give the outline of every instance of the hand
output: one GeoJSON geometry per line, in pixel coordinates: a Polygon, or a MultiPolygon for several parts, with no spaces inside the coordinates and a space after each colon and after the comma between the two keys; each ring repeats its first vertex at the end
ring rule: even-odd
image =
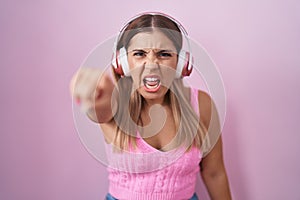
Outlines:
{"type": "Polygon", "coordinates": [[[114,84],[113,81],[108,73],[96,68],[80,68],[75,74],[72,78],[70,84],[71,95],[74,99],[80,106],[82,111],[86,113],[91,117],[92,117],[94,121],[99,121],[98,117],[98,113],[99,114],[106,119],[108,117],[112,117],[112,111],[108,112],[108,107],[111,111],[111,100],[112,92],[114,88],[114,84]],[[105,113],[105,116],[102,115],[105,113]]]}

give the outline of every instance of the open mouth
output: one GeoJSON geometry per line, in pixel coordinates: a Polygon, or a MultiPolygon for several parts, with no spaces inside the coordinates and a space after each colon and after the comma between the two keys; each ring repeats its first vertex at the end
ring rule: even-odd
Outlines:
{"type": "Polygon", "coordinates": [[[143,81],[145,90],[149,92],[154,92],[158,91],[161,85],[161,82],[159,77],[155,76],[148,76],[144,78],[143,81]]]}

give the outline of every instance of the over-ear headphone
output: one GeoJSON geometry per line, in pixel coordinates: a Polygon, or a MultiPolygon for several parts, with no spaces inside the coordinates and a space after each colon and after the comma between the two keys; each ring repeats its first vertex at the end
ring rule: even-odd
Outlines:
{"type": "Polygon", "coordinates": [[[178,54],[178,59],[176,71],[176,76],[174,77],[178,78],[190,75],[192,71],[193,67],[193,59],[191,51],[190,52],[191,49],[188,36],[186,31],[184,28],[178,21],[171,17],[165,14],[158,12],[145,12],[147,13],[142,13],[134,17],[127,23],[122,28],[114,44],[113,51],[112,65],[113,65],[115,73],[116,73],[122,76],[130,76],[130,71],[128,62],[127,57],[127,52],[125,48],[126,47],[121,47],[118,51],[117,47],[120,39],[128,25],[137,18],[147,14],[154,15],[159,15],[167,18],[174,22],[178,27],[181,33],[184,37],[187,42],[188,47],[190,51],[185,51],[182,47],[180,51],[178,54]]]}

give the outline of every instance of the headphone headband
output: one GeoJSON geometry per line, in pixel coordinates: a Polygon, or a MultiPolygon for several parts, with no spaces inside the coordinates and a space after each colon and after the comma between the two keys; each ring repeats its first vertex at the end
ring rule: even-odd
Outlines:
{"type": "MultiPolygon", "coordinates": [[[[187,36],[188,34],[186,30],[181,24],[181,23],[174,18],[169,15],[159,12],[144,12],[142,13],[141,13],[137,15],[136,15],[127,21],[120,30],[119,33],[119,37],[120,36],[122,35],[124,31],[128,26],[131,22],[140,17],[144,15],[154,15],[152,16],[158,15],[159,17],[159,15],[167,18],[176,23],[176,24],[180,30],[181,32],[182,30],[183,34],[187,36]]],[[[117,40],[118,42],[119,38],[118,36],[118,40],[117,40]]]]}
{"type": "Polygon", "coordinates": [[[123,65],[124,69],[121,68],[117,62],[119,56],[123,58],[122,60],[124,61],[124,57],[128,58],[127,57],[125,47],[121,47],[119,50],[123,50],[119,52],[118,53],[118,44],[120,39],[124,33],[126,29],[130,24],[132,22],[136,19],[144,15],[149,15],[156,16],[154,15],[162,16],[167,18],[176,24],[180,31],[181,35],[184,35],[184,37],[187,42],[188,47],[189,51],[187,52],[181,50],[178,55],[178,58],[182,58],[187,59],[186,65],[181,62],[177,62],[180,63],[177,67],[176,77],[178,78],[182,76],[187,76],[191,73],[193,66],[193,60],[191,52],[191,47],[189,41],[187,32],[180,22],[168,15],[160,12],[143,12],[133,17],[129,20],[125,24],[120,30],[118,35],[114,43],[113,51],[114,53],[113,59],[112,63],[115,68],[115,70],[118,74],[122,73],[126,76],[130,76],[129,67],[127,62],[123,63],[123,65]],[[125,51],[125,55],[124,54],[125,51]]]}

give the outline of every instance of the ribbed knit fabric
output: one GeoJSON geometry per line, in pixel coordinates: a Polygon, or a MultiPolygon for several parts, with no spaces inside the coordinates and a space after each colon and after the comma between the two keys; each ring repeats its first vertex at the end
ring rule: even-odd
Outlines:
{"type": "MultiPolygon", "coordinates": [[[[108,167],[109,177],[109,193],[116,198],[122,200],[179,200],[188,199],[192,197],[195,191],[196,179],[200,169],[199,166],[202,156],[199,149],[193,146],[187,153],[185,150],[180,151],[173,150],[166,152],[159,151],[148,144],[141,138],[137,138],[138,152],[134,153],[130,152],[126,154],[122,153],[115,153],[111,150],[111,146],[108,144],[107,152],[110,163],[114,163],[112,167],[108,167]]],[[[196,112],[199,114],[198,105],[198,91],[195,89],[191,89],[191,103],[196,112]]]]}

